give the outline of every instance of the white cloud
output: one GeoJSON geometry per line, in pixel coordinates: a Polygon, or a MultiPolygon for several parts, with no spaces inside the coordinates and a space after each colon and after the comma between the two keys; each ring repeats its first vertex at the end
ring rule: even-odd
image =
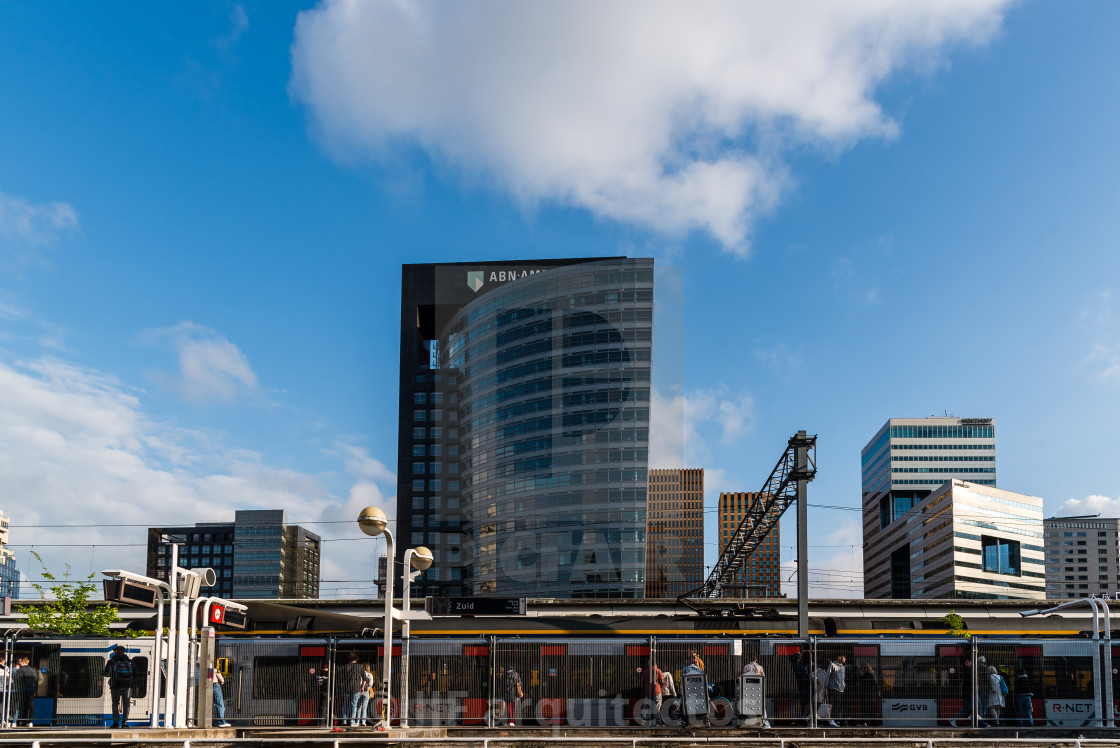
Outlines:
{"type": "MultiPolygon", "coordinates": [[[[25,546],[32,543],[56,573],[68,562],[79,576],[110,567],[145,569],[144,548],[121,545],[146,543],[146,525],[232,520],[235,508],[286,509],[290,521],[309,523],[308,528],[330,540],[358,535],[354,521],[361,506],[378,504],[392,516],[396,499],[383,493],[381,487],[395,485],[395,475],[357,446],[338,443],[333,453],[351,456],[342,463],[348,477],[336,479],[344,488],[340,496],[327,485],[330,478],[269,464],[254,451],[235,449],[206,433],[168,426],[148,418],[138,395],[113,377],[50,357],[14,363],[0,362],[0,495],[12,525],[10,536],[23,575],[37,577],[39,573],[25,546]],[[43,525],[90,525],[85,527],[47,527],[43,525]]],[[[335,578],[372,578],[372,558],[380,546],[369,540],[363,545],[340,541],[324,543],[323,570],[335,578]]]]}
{"type": "Polygon", "coordinates": [[[23,198],[10,196],[0,191],[0,236],[17,241],[32,248],[40,247],[51,244],[63,233],[78,227],[78,214],[70,204],[62,202],[54,202],[47,204],[32,203],[23,198]]]}
{"type": "Polygon", "coordinates": [[[236,44],[241,35],[249,28],[249,22],[247,14],[242,6],[239,4],[234,6],[230,13],[230,28],[226,36],[220,39],[215,42],[220,49],[227,50],[236,44]]]}
{"type": "Polygon", "coordinates": [[[1007,0],[955,0],[753,3],[714,0],[696,3],[574,0],[562,3],[525,3],[517,0],[424,4],[378,1],[326,0],[297,18],[292,49],[291,96],[307,105],[324,146],[340,160],[390,159],[400,145],[412,145],[473,177],[481,176],[528,205],[544,200],[585,208],[601,216],[673,234],[706,230],[731,251],[745,254],[752,222],[775,206],[790,183],[783,160],[785,150],[806,145],[835,152],[867,137],[893,138],[900,128],[874,99],[878,85],[902,68],[934,69],[952,44],[986,42],[999,27],[1007,0]]]}
{"type": "Polygon", "coordinates": [[[171,327],[147,331],[144,337],[152,341],[166,341],[178,352],[179,372],[177,378],[163,373],[153,373],[154,378],[176,389],[185,399],[196,402],[230,402],[240,394],[260,394],[260,389],[257,377],[244,353],[221,334],[209,328],[186,321],[171,327]]]}
{"type": "Polygon", "coordinates": [[[1082,362],[1082,366],[1089,369],[1090,377],[1095,380],[1110,385],[1120,385],[1120,345],[1114,345],[1106,343],[1095,343],[1091,348],[1089,353],[1082,362]]]}
{"type": "Polygon", "coordinates": [[[1101,495],[1091,495],[1083,499],[1067,499],[1057,512],[1055,516],[1089,515],[1100,514],[1105,517],[1120,517],[1120,497],[1114,498],[1101,495]]]}
{"type": "Polygon", "coordinates": [[[746,391],[735,392],[723,386],[677,393],[667,397],[655,388],[651,391],[650,468],[685,467],[703,465],[711,460],[706,434],[717,436],[722,443],[730,445],[749,432],[753,426],[756,410],[753,398],[746,391]]]}

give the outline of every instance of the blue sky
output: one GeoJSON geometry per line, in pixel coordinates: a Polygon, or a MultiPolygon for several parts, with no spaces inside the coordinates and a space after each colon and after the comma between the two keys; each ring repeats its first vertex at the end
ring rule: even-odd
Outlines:
{"type": "MultiPolygon", "coordinates": [[[[393,507],[400,263],[614,255],[651,256],[681,283],[680,330],[660,319],[655,351],[661,420],[682,413],[685,459],[708,470],[708,492],[758,489],[791,434],[800,427],[819,434],[819,478],[809,489],[813,504],[859,506],[859,450],[886,418],[944,413],[997,419],[999,487],[1044,497],[1047,512],[1120,511],[1120,257],[1115,242],[1120,191],[1118,5],[990,2],[773,6],[567,3],[422,5],[257,2],[196,4],[189,15],[151,4],[5,3],[0,10],[0,495],[21,567],[37,578],[28,545],[80,574],[118,564],[141,568],[144,525],[231,517],[234,508],[281,508],[327,537],[324,594],[365,594],[377,545],[357,538],[351,520],[366,503],[393,507]]],[[[858,592],[859,513],[815,508],[810,519],[814,597],[858,592]]]]}

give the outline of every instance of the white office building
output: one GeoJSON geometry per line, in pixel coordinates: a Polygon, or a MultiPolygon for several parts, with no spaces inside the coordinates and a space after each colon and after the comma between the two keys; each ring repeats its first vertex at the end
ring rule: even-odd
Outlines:
{"type": "Polygon", "coordinates": [[[1045,599],[1045,559],[1043,543],[1043,502],[1040,498],[952,479],[925,496],[883,528],[865,534],[864,590],[865,598],[1045,599]]]}
{"type": "Polygon", "coordinates": [[[1044,522],[1046,558],[1046,598],[1051,599],[1080,598],[1090,596],[1115,596],[1120,594],[1120,518],[1105,518],[1098,515],[1047,518],[1044,522]]]}
{"type": "Polygon", "coordinates": [[[1043,594],[1042,502],[1038,498],[996,489],[995,426],[991,418],[932,417],[916,419],[890,418],[861,451],[864,554],[864,593],[866,598],[973,597],[993,599],[1034,596],[1043,594]]]}

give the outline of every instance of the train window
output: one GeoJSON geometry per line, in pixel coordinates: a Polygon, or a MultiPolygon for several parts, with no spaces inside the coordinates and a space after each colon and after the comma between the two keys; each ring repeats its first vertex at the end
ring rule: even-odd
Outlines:
{"type": "Polygon", "coordinates": [[[60,667],[58,685],[58,696],[64,698],[100,698],[103,693],[104,680],[102,673],[105,661],[101,656],[64,656],[60,657],[60,667]]]}
{"type": "Polygon", "coordinates": [[[149,666],[149,662],[147,657],[132,657],[134,675],[131,686],[130,695],[133,698],[146,698],[147,692],[149,666]]]}
{"type": "Polygon", "coordinates": [[[299,691],[301,686],[307,686],[309,669],[308,660],[293,656],[263,656],[254,658],[253,693],[253,699],[274,699],[283,694],[291,694],[299,691]]]}

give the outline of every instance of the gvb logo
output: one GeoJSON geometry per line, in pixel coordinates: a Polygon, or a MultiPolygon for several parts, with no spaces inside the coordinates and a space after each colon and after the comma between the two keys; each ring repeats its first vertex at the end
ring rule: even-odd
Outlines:
{"type": "Polygon", "coordinates": [[[484,284],[484,279],[485,275],[484,271],[468,271],[467,276],[467,286],[477,293],[484,284]]]}
{"type": "Polygon", "coordinates": [[[891,707],[892,712],[928,712],[930,709],[928,704],[912,703],[906,703],[896,702],[891,707]]]}

